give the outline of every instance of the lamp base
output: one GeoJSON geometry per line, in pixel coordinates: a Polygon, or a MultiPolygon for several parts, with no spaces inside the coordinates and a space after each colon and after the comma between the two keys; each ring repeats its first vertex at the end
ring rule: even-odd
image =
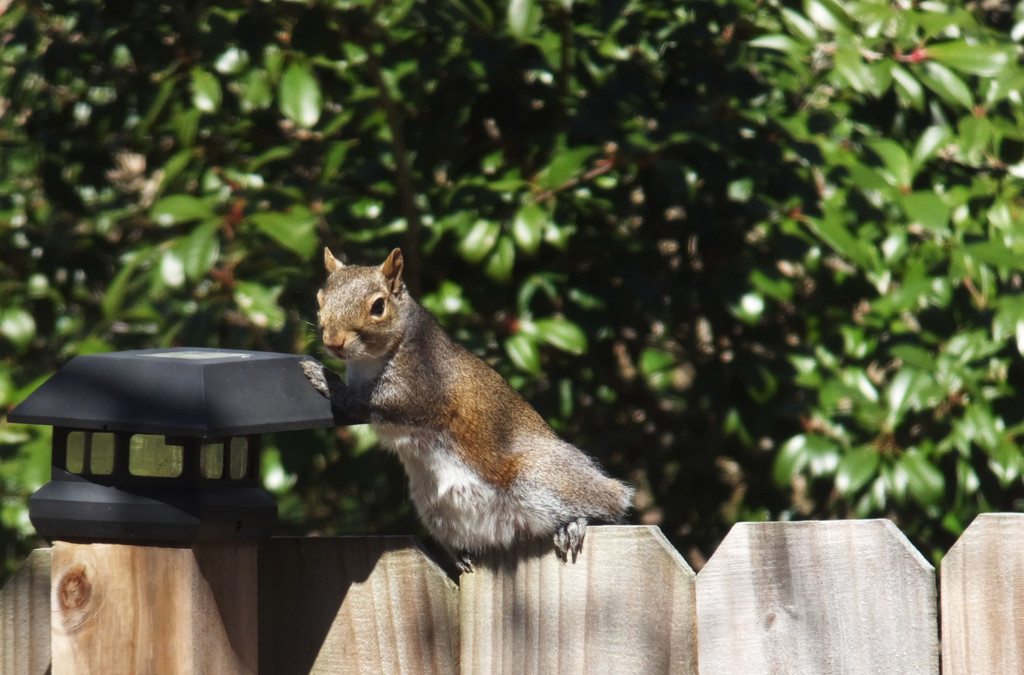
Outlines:
{"type": "Polygon", "coordinates": [[[38,534],[51,539],[184,542],[200,540],[255,540],[269,537],[277,515],[277,507],[271,496],[258,486],[236,485],[191,489],[147,488],[139,491],[94,483],[76,476],[69,480],[52,480],[29,498],[29,516],[38,534]]]}

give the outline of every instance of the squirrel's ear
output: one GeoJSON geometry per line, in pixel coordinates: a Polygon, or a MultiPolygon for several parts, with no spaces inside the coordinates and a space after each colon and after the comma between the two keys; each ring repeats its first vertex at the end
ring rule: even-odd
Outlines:
{"type": "Polygon", "coordinates": [[[324,247],[324,262],[326,270],[329,274],[345,266],[344,264],[334,256],[328,247],[324,247]]]}
{"type": "Polygon", "coordinates": [[[399,248],[395,248],[381,266],[381,270],[388,283],[391,293],[396,294],[401,290],[402,284],[402,274],[404,263],[402,252],[399,248]]]}

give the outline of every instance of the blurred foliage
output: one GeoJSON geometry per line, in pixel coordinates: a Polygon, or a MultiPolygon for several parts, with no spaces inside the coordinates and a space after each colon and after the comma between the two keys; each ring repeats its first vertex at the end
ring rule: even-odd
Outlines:
{"type": "MultiPolygon", "coordinates": [[[[358,263],[378,262],[395,245],[404,247],[410,286],[453,334],[497,368],[566,436],[638,486],[636,521],[658,524],[698,567],[736,519],[890,517],[933,559],[942,553],[977,512],[1015,509],[1021,497],[1023,415],[1013,403],[1024,378],[1024,228],[1021,224],[1024,132],[1023,10],[1009,3],[780,1],[508,0],[141,3],[88,0],[0,4],[0,403],[7,411],[72,356],[101,351],[185,344],[323,354],[313,327],[322,243],[358,263]]],[[[398,462],[376,451],[368,429],[358,427],[269,437],[263,475],[280,502],[282,533],[418,532],[398,462]]],[[[48,477],[48,430],[0,422],[0,536],[9,569],[36,541],[27,518],[25,500],[48,477]]]]}

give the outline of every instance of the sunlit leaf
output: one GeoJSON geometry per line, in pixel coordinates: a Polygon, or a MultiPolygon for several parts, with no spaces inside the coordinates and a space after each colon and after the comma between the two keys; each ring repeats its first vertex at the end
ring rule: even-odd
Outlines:
{"type": "Polygon", "coordinates": [[[36,334],[36,324],[32,314],[22,308],[12,307],[5,309],[0,309],[0,334],[9,340],[20,351],[26,349],[32,341],[36,334]]]}
{"type": "Polygon", "coordinates": [[[978,44],[972,44],[962,40],[939,43],[934,43],[927,46],[926,51],[928,57],[940,62],[947,66],[967,73],[984,77],[993,77],[999,74],[1015,57],[1012,49],[1002,45],[978,44]]]}
{"type": "Polygon", "coordinates": [[[535,321],[538,337],[542,340],[563,351],[578,355],[587,352],[587,342],[586,333],[576,324],[563,318],[550,318],[548,319],[539,319],[535,321]]]}
{"type": "Polygon", "coordinates": [[[539,187],[550,189],[565,187],[571,179],[578,178],[582,171],[588,159],[594,155],[596,149],[588,145],[558,151],[552,159],[549,165],[538,174],[537,183],[539,187]]]}
{"type": "Polygon", "coordinates": [[[267,287],[256,282],[240,281],[236,284],[234,296],[236,304],[245,316],[257,327],[276,331],[284,327],[286,315],[277,301],[283,287],[267,287]]]}
{"type": "Polygon", "coordinates": [[[938,195],[930,191],[920,191],[905,195],[902,199],[903,207],[908,217],[914,222],[934,231],[947,229],[950,213],[950,208],[938,195]]]}
{"type": "Polygon", "coordinates": [[[536,252],[543,238],[543,232],[548,220],[548,214],[544,208],[536,204],[527,204],[519,209],[513,219],[512,232],[516,245],[527,254],[532,254],[536,252]]]}
{"type": "Polygon", "coordinates": [[[507,20],[510,34],[521,40],[532,36],[538,27],[542,16],[541,6],[534,0],[510,0],[507,12],[507,20]]]}
{"type": "Polygon", "coordinates": [[[943,473],[920,452],[915,450],[911,450],[903,454],[899,463],[901,468],[906,472],[907,480],[907,489],[913,499],[923,506],[929,506],[937,504],[942,498],[945,488],[945,479],[943,473]]]}
{"type": "Polygon", "coordinates": [[[215,113],[219,109],[222,98],[222,93],[220,83],[216,76],[211,73],[196,68],[191,71],[192,102],[195,107],[205,113],[215,113]]]}
{"type": "Polygon", "coordinates": [[[505,350],[514,364],[521,369],[532,374],[540,373],[540,356],[535,340],[522,333],[518,333],[509,337],[505,342],[505,350]]]}
{"type": "Polygon", "coordinates": [[[880,462],[879,452],[873,448],[863,448],[846,453],[840,461],[836,471],[835,485],[839,492],[849,495],[855,492],[876,476],[880,462]]]}
{"type": "Polygon", "coordinates": [[[303,206],[294,206],[291,211],[285,213],[275,212],[254,213],[250,218],[251,222],[262,232],[271,237],[281,245],[297,254],[301,258],[306,259],[311,258],[318,245],[316,234],[316,226],[319,220],[316,215],[303,206]]]}
{"type": "Polygon", "coordinates": [[[480,219],[474,222],[458,244],[458,249],[463,258],[472,263],[480,263],[494,247],[497,241],[500,230],[499,224],[492,221],[480,219]]]}
{"type": "Polygon", "coordinates": [[[301,127],[309,128],[314,126],[320,120],[323,104],[323,96],[319,85],[310,68],[296,62],[287,67],[281,77],[278,92],[279,108],[284,115],[301,127]]]}
{"type": "Polygon", "coordinates": [[[511,279],[514,265],[516,249],[512,239],[504,235],[499,237],[489,257],[485,270],[486,274],[491,278],[500,282],[507,282],[511,279]]]}
{"type": "Polygon", "coordinates": [[[974,97],[970,89],[962,79],[945,66],[938,62],[928,61],[923,64],[921,77],[929,89],[948,102],[970,110],[974,108],[974,97]]]}
{"type": "Polygon", "coordinates": [[[158,225],[168,226],[191,221],[209,219],[213,217],[214,213],[210,205],[205,201],[190,195],[179,194],[165,197],[151,207],[150,216],[158,225]]]}

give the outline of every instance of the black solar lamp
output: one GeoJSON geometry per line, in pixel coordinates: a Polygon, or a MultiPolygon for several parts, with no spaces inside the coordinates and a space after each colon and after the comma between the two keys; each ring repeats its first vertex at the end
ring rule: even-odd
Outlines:
{"type": "Polygon", "coordinates": [[[77,356],[9,413],[8,421],[53,426],[51,480],[29,499],[29,516],[39,534],[52,539],[98,541],[183,542],[198,540],[253,540],[269,536],[277,511],[273,498],[262,489],[259,478],[262,433],[334,426],[330,403],[309,384],[299,366],[302,356],[263,352],[192,348],[140,350],[77,356]]]}

